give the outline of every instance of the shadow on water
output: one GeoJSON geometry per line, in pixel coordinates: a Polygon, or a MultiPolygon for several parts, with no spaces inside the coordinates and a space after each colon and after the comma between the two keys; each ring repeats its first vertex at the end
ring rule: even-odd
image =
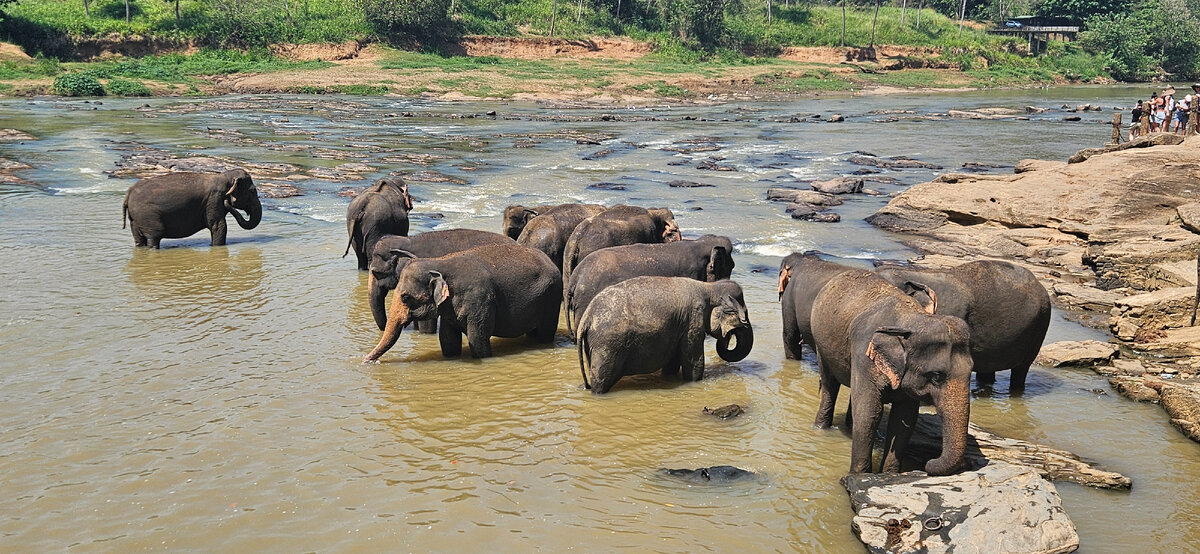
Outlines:
{"type": "Polygon", "coordinates": [[[230,310],[234,312],[261,308],[263,301],[260,292],[265,273],[261,250],[254,248],[242,248],[233,253],[226,246],[208,249],[178,248],[159,250],[135,248],[124,270],[129,280],[152,301],[165,308],[189,306],[191,311],[230,310]]]}

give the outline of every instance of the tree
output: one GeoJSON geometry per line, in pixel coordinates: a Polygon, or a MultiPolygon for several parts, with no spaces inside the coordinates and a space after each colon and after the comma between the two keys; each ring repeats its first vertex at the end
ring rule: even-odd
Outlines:
{"type": "Polygon", "coordinates": [[[841,44],[839,44],[843,47],[845,46],[846,28],[846,0],[842,0],[841,4],[842,12],[841,44]]]}
{"type": "Polygon", "coordinates": [[[710,48],[716,46],[725,35],[725,11],[728,0],[668,0],[660,5],[660,10],[672,34],[687,42],[693,42],[703,47],[710,48]]]}
{"type": "Polygon", "coordinates": [[[125,12],[125,20],[127,24],[131,22],[131,15],[130,0],[124,0],[125,12]]]}
{"type": "Polygon", "coordinates": [[[1046,17],[1056,17],[1065,18],[1077,23],[1082,22],[1088,17],[1111,14],[1126,11],[1131,4],[1131,0],[1044,0],[1036,7],[1036,15],[1046,17]]]}
{"type": "Polygon", "coordinates": [[[380,36],[391,39],[403,37],[421,39],[439,39],[448,37],[456,32],[449,17],[450,0],[357,0],[366,20],[380,36]]]}
{"type": "Polygon", "coordinates": [[[873,52],[876,29],[880,4],[880,0],[875,0],[875,7],[873,20],[872,27],[871,37],[869,47],[873,52]]]}

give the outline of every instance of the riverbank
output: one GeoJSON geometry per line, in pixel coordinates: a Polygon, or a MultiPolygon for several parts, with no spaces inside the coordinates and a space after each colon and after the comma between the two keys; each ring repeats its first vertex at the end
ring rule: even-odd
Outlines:
{"type": "Polygon", "coordinates": [[[1191,309],[1197,293],[1197,252],[1200,248],[1200,137],[1154,134],[1113,152],[1080,151],[1067,162],[1022,159],[1012,175],[974,175],[951,172],[901,193],[869,219],[875,225],[901,234],[904,243],[925,254],[916,264],[934,267],[952,266],[975,259],[996,258],[1017,262],[1033,271],[1052,294],[1053,301],[1083,323],[1109,331],[1116,347],[1077,363],[1109,377],[1114,389],[1133,400],[1161,403],[1176,428],[1193,440],[1200,441],[1200,328],[1191,326],[1191,309]]]}
{"type": "Polygon", "coordinates": [[[475,36],[462,39],[444,55],[413,52],[355,40],[338,44],[275,45],[263,60],[247,54],[227,55],[198,49],[190,43],[160,44],[142,38],[90,42],[81,45],[92,61],[60,63],[34,59],[10,44],[0,50],[0,95],[21,97],[65,92],[55,88],[55,80],[73,72],[93,77],[104,87],[117,79],[142,85],[134,94],[153,96],[292,93],[386,95],[444,100],[504,99],[544,101],[582,101],[600,104],[637,105],[666,101],[707,102],[770,100],[834,95],[873,94],[1042,86],[1069,83],[1064,77],[1030,81],[1027,75],[982,69],[964,70],[960,62],[948,61],[940,49],[895,46],[786,48],[775,58],[748,57],[685,63],[654,52],[650,43],[611,38],[580,40],[475,36]]]}

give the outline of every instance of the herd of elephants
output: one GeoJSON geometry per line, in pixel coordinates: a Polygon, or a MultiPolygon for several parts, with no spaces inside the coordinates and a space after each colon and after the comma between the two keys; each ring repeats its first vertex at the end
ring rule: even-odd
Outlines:
{"type": "MultiPolygon", "coordinates": [[[[385,177],[358,194],[348,206],[348,253],[353,248],[359,269],[369,271],[369,305],[383,336],[363,361],[376,361],[395,344],[403,328],[413,322],[421,333],[437,333],[444,357],[461,356],[463,333],[473,357],[491,357],[490,338],[528,335],[539,342],[553,342],[562,312],[577,349],[584,385],[596,394],[607,393],[622,376],[657,372],[696,381],[704,377],[704,336],[716,337],[719,357],[732,363],[746,358],[753,346],[753,332],[741,287],[730,278],[734,265],[732,240],[712,234],[684,241],[671,209],[579,204],[511,206],[504,211],[501,233],[467,229],[438,230],[407,236],[413,199],[402,179],[385,177]],[[389,310],[384,298],[395,289],[389,310]]],[[[897,471],[922,404],[934,404],[943,422],[943,452],[924,466],[931,476],[952,473],[960,466],[966,446],[972,371],[978,384],[992,384],[997,371],[1011,370],[1010,390],[1021,390],[1051,321],[1049,295],[1028,270],[1005,262],[975,261],[945,271],[886,265],[873,272],[841,265],[807,251],[783,258],[779,278],[785,357],[799,360],[803,343],[815,351],[820,374],[820,402],[814,425],[829,428],[840,387],[849,386],[852,400],[845,419],[852,431],[851,472],[871,472],[873,440],[886,403],[891,403],[880,470],[897,471]]],[[[183,238],[209,228],[213,246],[225,245],[229,212],[243,229],[254,229],[263,211],[251,175],[240,169],[219,174],[175,173],[143,179],[130,187],[122,207],[137,246],[159,247],[162,238],[183,238]]]]}

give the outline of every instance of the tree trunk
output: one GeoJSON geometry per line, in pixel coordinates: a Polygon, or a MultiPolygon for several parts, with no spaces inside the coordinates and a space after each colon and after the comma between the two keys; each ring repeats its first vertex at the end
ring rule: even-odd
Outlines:
{"type": "Polygon", "coordinates": [[[581,21],[581,17],[583,4],[583,0],[579,0],[577,11],[577,18],[576,22],[578,26],[579,25],[581,21]]]}
{"type": "Polygon", "coordinates": [[[179,0],[175,0],[175,7],[174,5],[175,11],[176,27],[178,28],[180,26],[181,22],[180,7],[179,0]]]}
{"type": "Polygon", "coordinates": [[[87,18],[90,18],[90,11],[89,4],[88,0],[84,0],[83,2],[85,10],[85,14],[87,18]]]}
{"type": "Polygon", "coordinates": [[[874,58],[873,48],[876,32],[877,20],[880,7],[880,0],[875,0],[875,10],[873,20],[871,37],[869,47],[872,51],[872,55],[874,58]]]}
{"type": "Polygon", "coordinates": [[[915,29],[919,31],[921,20],[921,12],[923,8],[923,4],[924,0],[919,0],[918,11],[916,21],[916,25],[915,29]]]}
{"type": "Polygon", "coordinates": [[[907,0],[903,0],[902,3],[902,16],[900,24],[901,28],[903,28],[905,21],[906,12],[907,4],[907,0]]]}
{"type": "Polygon", "coordinates": [[[766,6],[767,8],[767,20],[768,26],[772,21],[772,4],[771,0],[767,0],[766,6]]]}
{"type": "Polygon", "coordinates": [[[552,0],[552,6],[551,23],[550,36],[553,37],[555,33],[556,15],[556,11],[557,0],[552,0]]]}
{"type": "Polygon", "coordinates": [[[841,41],[841,46],[844,47],[845,46],[846,24],[846,0],[842,0],[842,18],[841,41]]]}
{"type": "Polygon", "coordinates": [[[124,0],[125,10],[125,20],[128,25],[131,21],[131,16],[130,5],[129,0],[124,0]]]}
{"type": "Polygon", "coordinates": [[[288,0],[284,0],[285,14],[287,20],[290,25],[294,27],[296,26],[290,11],[290,4],[288,0]]]}
{"type": "Polygon", "coordinates": [[[965,12],[966,0],[962,0],[960,12],[960,17],[958,29],[958,38],[961,38],[961,35],[965,18],[965,12]]]}
{"type": "Polygon", "coordinates": [[[621,19],[621,7],[622,3],[621,0],[617,0],[616,14],[616,18],[619,23],[621,19]]]}

